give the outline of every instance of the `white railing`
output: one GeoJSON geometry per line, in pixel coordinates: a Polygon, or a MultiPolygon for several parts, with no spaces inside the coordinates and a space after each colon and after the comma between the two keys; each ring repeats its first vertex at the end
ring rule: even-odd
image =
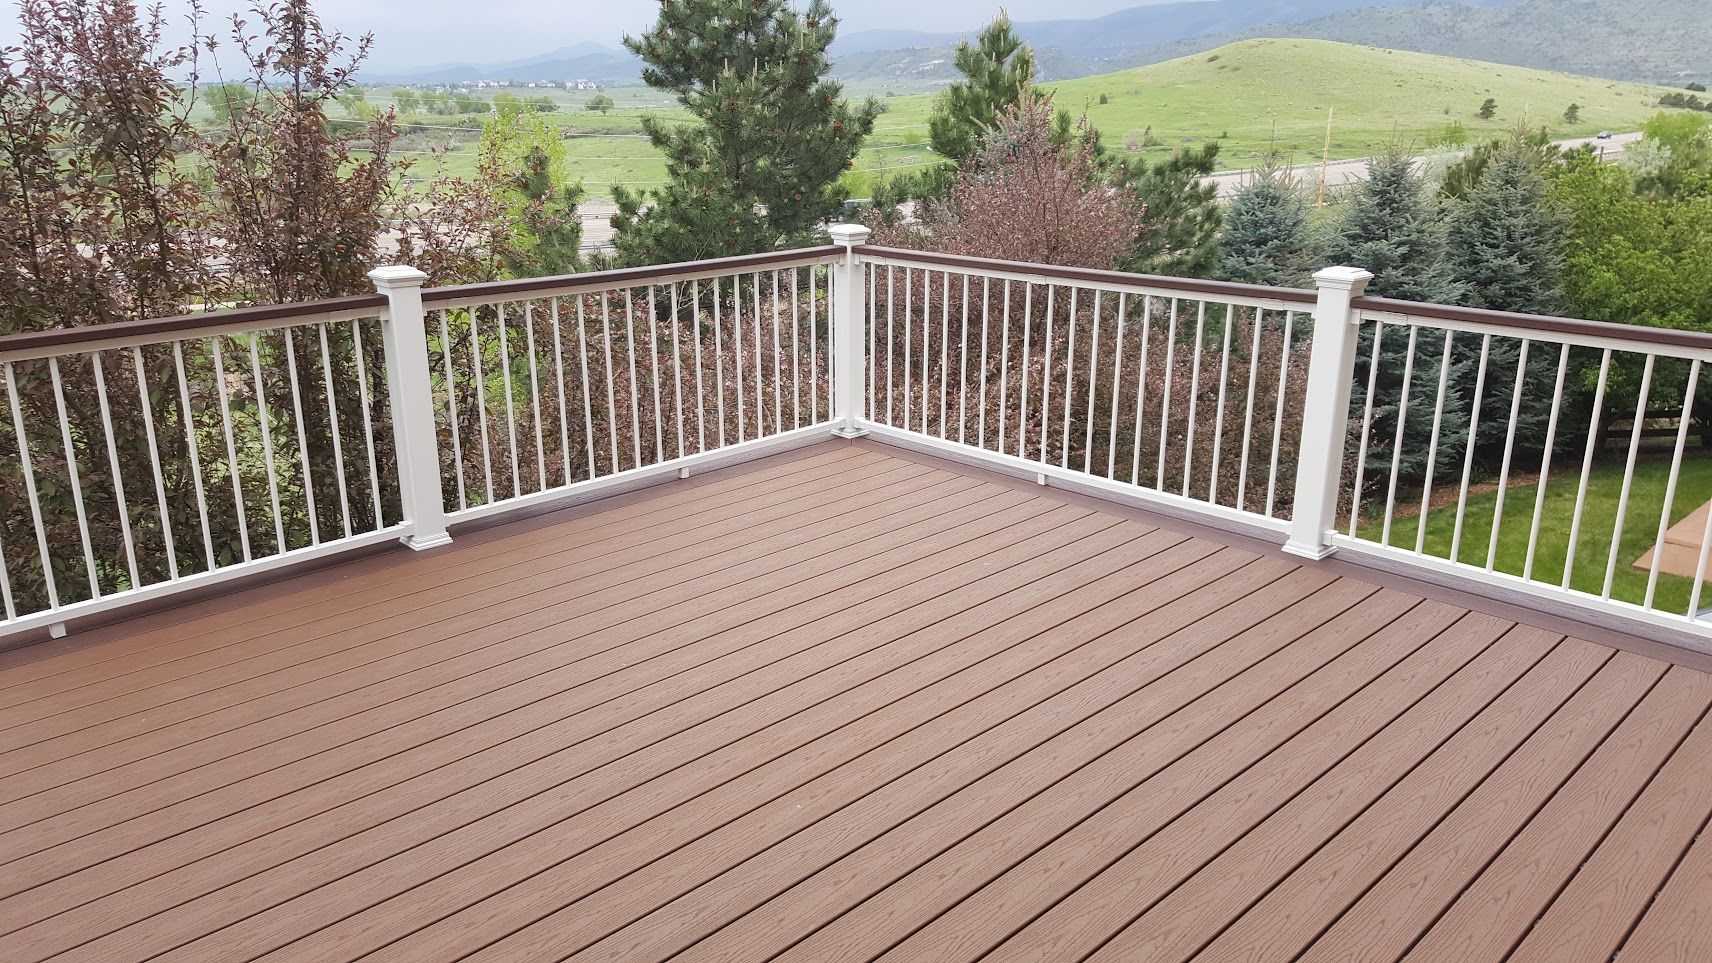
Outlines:
{"type": "Polygon", "coordinates": [[[5,634],[48,626],[133,602],[397,538],[420,550],[446,543],[461,524],[835,436],[863,435],[1084,488],[1281,543],[1286,551],[1315,559],[1334,552],[1500,596],[1708,636],[1712,622],[1699,617],[1712,519],[1683,517],[1712,497],[1712,458],[1695,447],[1697,393],[1712,337],[1364,298],[1367,272],[1333,267],[1305,291],[1022,264],[865,246],[865,229],[837,225],[832,246],[656,268],[434,289],[409,267],[374,271],[377,296],[0,338],[9,419],[0,434],[0,578],[5,634]]]}

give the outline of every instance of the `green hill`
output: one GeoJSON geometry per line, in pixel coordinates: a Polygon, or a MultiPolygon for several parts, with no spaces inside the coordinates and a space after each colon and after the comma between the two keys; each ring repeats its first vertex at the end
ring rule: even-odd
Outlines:
{"type": "MultiPolygon", "coordinates": [[[[1547,127],[1558,137],[1586,136],[1602,130],[1634,129],[1654,113],[1664,88],[1447,57],[1314,40],[1258,38],[1158,64],[1047,85],[1061,107],[1085,112],[1114,151],[1142,145],[1143,152],[1162,155],[1177,147],[1223,138],[1222,167],[1244,168],[1273,139],[1299,163],[1318,158],[1324,140],[1328,110],[1334,110],[1332,157],[1366,157],[1394,140],[1419,147],[1449,123],[1462,123],[1472,140],[1495,136],[1522,124],[1547,127]],[[1495,99],[1498,113],[1488,121],[1477,116],[1485,99],[1495,99]],[[1580,122],[1565,123],[1562,116],[1571,102],[1580,105],[1580,122]]],[[[931,104],[931,95],[892,98],[882,124],[924,123],[931,104]]]]}

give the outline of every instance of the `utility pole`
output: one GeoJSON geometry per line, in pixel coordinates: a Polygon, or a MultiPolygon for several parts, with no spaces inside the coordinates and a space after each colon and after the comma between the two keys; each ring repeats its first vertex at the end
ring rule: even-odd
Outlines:
{"type": "Polygon", "coordinates": [[[1316,202],[1316,207],[1323,207],[1327,183],[1330,147],[1332,143],[1333,121],[1336,106],[1328,107],[1328,118],[1325,139],[1322,154],[1322,162],[1316,202]]]}

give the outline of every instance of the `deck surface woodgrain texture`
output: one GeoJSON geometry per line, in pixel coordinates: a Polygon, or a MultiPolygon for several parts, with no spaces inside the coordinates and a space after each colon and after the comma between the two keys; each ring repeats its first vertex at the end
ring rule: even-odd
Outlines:
{"type": "Polygon", "coordinates": [[[0,959],[235,961],[667,960],[1712,960],[1712,675],[1324,566],[1301,565],[1251,542],[870,444],[833,443],[490,529],[438,551],[354,564],[178,617],[157,613],[90,645],[58,644],[0,661],[0,959]]]}

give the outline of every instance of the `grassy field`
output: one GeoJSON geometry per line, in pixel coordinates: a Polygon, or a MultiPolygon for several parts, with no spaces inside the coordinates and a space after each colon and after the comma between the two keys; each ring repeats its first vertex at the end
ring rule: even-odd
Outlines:
{"type": "MultiPolygon", "coordinates": [[[[1392,141],[1419,147],[1450,123],[1462,123],[1472,140],[1498,135],[1522,123],[1547,126],[1559,138],[1635,128],[1657,111],[1657,99],[1666,89],[1451,58],[1308,40],[1253,40],[1161,64],[1050,85],[1060,106],[1086,113],[1115,151],[1131,146],[1145,156],[1163,156],[1180,146],[1218,139],[1224,147],[1222,168],[1245,169],[1273,141],[1299,164],[1319,159],[1329,111],[1334,111],[1332,157],[1367,157],[1392,141]],[[1488,121],[1477,117],[1482,101],[1494,98],[1498,113],[1488,121]],[[1566,124],[1561,117],[1571,102],[1581,105],[1580,123],[1566,124]]],[[[604,91],[616,105],[606,114],[585,111],[591,92],[523,90],[521,96],[550,95],[564,106],[551,117],[566,133],[574,166],[593,197],[609,195],[612,183],[649,187],[664,178],[664,163],[639,135],[641,115],[683,116],[682,111],[651,88],[629,87],[604,91]]],[[[925,141],[933,94],[881,98],[886,110],[852,174],[850,188],[859,197],[890,172],[920,168],[934,161],[925,141]]],[[[407,151],[461,145],[444,158],[421,155],[422,169],[467,173],[474,167],[473,132],[431,129],[457,123],[457,118],[414,116],[405,119],[431,128],[411,138],[407,151]]],[[[387,87],[370,91],[371,102],[386,103],[387,87]]]]}
{"type": "MultiPolygon", "coordinates": [[[[1648,572],[1634,568],[1634,563],[1655,545],[1670,465],[1665,459],[1638,462],[1617,557],[1612,597],[1639,604],[1645,600],[1648,572]]],[[[1594,466],[1575,552],[1572,587],[1597,594],[1602,591],[1622,486],[1623,464],[1619,461],[1594,466]]],[[[1532,577],[1548,583],[1560,584],[1568,552],[1579,474],[1554,474],[1548,485],[1532,577]]],[[[1531,482],[1511,486],[1505,497],[1495,565],[1496,570],[1515,575],[1523,574],[1538,485],[1531,482]]],[[[1495,491],[1469,498],[1457,560],[1484,568],[1498,499],[1495,491]]],[[[1712,458],[1689,459],[1684,461],[1672,510],[1672,525],[1712,498],[1712,458]]],[[[1449,559],[1456,526],[1455,505],[1428,509],[1426,554],[1449,559]]],[[[1654,607],[1679,613],[1687,610],[1693,579],[1660,574],[1654,607]]],[[[1411,549],[1415,546],[1419,517],[1395,518],[1389,544],[1411,549]]],[[[1364,519],[1358,535],[1378,541],[1381,536],[1381,519],[1364,519]]],[[[1712,591],[1708,591],[1701,605],[1712,604],[1712,591]]]]}

